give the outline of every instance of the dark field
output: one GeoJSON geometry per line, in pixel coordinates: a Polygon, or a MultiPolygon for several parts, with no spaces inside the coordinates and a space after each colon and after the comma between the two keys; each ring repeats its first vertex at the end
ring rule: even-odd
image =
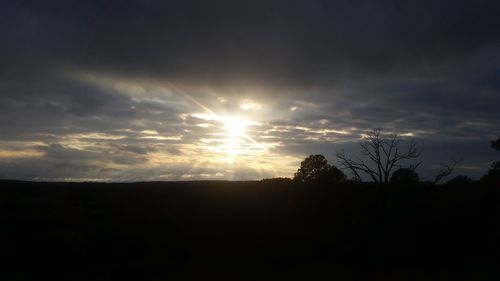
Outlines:
{"type": "Polygon", "coordinates": [[[0,181],[0,229],[2,265],[0,280],[108,280],[322,280],[326,279],[347,280],[498,280],[500,269],[500,193],[494,186],[450,186],[378,187],[369,185],[301,186],[279,181],[255,182],[198,182],[107,184],[85,183],[39,183],[0,181]]]}

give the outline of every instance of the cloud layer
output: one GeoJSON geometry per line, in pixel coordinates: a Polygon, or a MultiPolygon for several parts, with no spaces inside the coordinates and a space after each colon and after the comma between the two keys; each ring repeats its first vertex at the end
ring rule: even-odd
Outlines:
{"type": "Polygon", "coordinates": [[[82,1],[71,3],[64,1],[12,1],[5,4],[0,13],[0,159],[0,177],[25,179],[100,180],[252,179],[276,176],[291,176],[301,160],[310,153],[323,153],[334,163],[335,150],[344,148],[354,153],[362,132],[374,128],[406,134],[425,146],[423,177],[431,177],[433,168],[440,160],[463,158],[459,172],[478,178],[495,158],[487,143],[500,135],[500,79],[500,4],[496,1],[321,1],[82,1]],[[244,136],[232,137],[223,122],[212,116],[250,120],[244,136]]]}

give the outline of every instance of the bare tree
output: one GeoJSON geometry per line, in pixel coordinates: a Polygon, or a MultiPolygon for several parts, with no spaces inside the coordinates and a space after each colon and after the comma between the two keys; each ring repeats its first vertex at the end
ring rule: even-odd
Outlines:
{"type": "Polygon", "coordinates": [[[439,169],[437,174],[434,179],[432,183],[434,185],[438,183],[441,179],[450,175],[454,170],[456,166],[461,160],[451,160],[449,163],[445,163],[445,162],[440,163],[439,169]]]}
{"type": "MultiPolygon", "coordinates": [[[[361,154],[363,158],[359,157],[352,158],[346,155],[344,149],[336,153],[339,160],[339,164],[341,168],[350,170],[357,181],[361,181],[361,173],[368,175],[375,183],[388,183],[391,174],[394,168],[402,168],[401,163],[407,160],[415,159],[420,157],[422,150],[415,142],[411,141],[404,150],[401,146],[401,139],[399,135],[395,134],[386,135],[381,133],[381,129],[377,129],[370,132],[364,137],[364,141],[360,144],[361,148],[361,154]]],[[[409,165],[407,168],[413,171],[422,163],[421,161],[409,165]]]]}

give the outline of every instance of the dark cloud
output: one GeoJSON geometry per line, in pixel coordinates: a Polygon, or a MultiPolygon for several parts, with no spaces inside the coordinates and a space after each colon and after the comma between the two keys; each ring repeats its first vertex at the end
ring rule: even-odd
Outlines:
{"type": "Polygon", "coordinates": [[[5,56],[22,67],[34,64],[75,64],[82,67],[127,73],[169,77],[191,83],[210,83],[221,84],[246,82],[279,84],[302,83],[312,85],[350,76],[358,77],[389,70],[396,66],[410,67],[442,64],[473,53],[488,45],[499,43],[499,4],[495,1],[416,1],[412,2],[388,1],[253,1],[242,2],[226,1],[87,1],[70,4],[66,1],[53,1],[35,2],[16,1],[8,4],[4,11],[2,33],[8,44],[3,48],[5,56]]]}

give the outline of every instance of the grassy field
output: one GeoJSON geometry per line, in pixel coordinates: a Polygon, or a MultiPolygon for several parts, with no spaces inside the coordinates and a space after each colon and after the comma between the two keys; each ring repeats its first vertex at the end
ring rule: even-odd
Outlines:
{"type": "Polygon", "coordinates": [[[41,183],[0,181],[0,251],[3,258],[0,280],[221,280],[357,280],[493,280],[500,275],[500,194],[497,188],[477,185],[457,186],[427,186],[399,187],[345,184],[334,186],[302,186],[283,181],[243,182],[164,182],[114,184],[92,183],[41,183]]]}

